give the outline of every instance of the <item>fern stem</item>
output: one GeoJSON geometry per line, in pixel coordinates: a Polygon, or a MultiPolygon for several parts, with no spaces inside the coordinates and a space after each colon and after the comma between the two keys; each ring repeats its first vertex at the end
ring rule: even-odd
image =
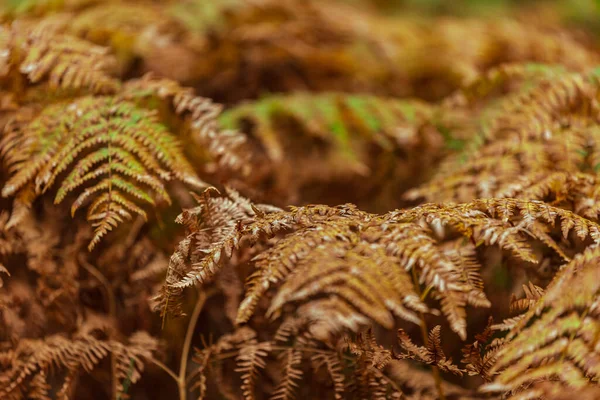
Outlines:
{"type": "Polygon", "coordinates": [[[163,363],[156,359],[152,357],[148,359],[151,362],[161,369],[173,378],[176,383],[180,382],[179,381],[179,377],[170,368],[163,363]]]}
{"type": "MultiPolygon", "coordinates": [[[[108,313],[111,320],[116,320],[116,300],[110,283],[104,275],[95,267],[91,264],[80,254],[79,259],[81,265],[88,273],[96,278],[104,288],[106,293],[108,313]]],[[[118,384],[116,374],[116,357],[111,353],[111,398],[114,399],[119,400],[120,396],[118,396],[118,384]]]]}
{"type": "Polygon", "coordinates": [[[186,379],[186,374],[189,354],[191,347],[192,340],[197,321],[202,310],[206,300],[208,297],[206,293],[202,291],[199,291],[198,298],[195,305],[188,324],[183,346],[180,361],[179,373],[177,380],[180,400],[186,400],[187,396],[186,379]]]}
{"type": "Polygon", "coordinates": [[[178,386],[179,398],[181,400],[187,400],[187,379],[186,375],[187,367],[187,363],[192,342],[194,331],[200,314],[207,299],[216,292],[212,291],[208,293],[199,290],[197,299],[188,324],[180,358],[179,374],[177,374],[165,364],[154,358],[150,358],[150,361],[160,368],[169,375],[171,376],[178,386]]]}
{"type": "Polygon", "coordinates": [[[445,400],[445,397],[442,385],[442,381],[441,376],[439,370],[437,366],[431,366],[433,376],[435,381],[436,389],[438,391],[439,399],[441,400],[445,400]]]}
{"type": "MultiPolygon", "coordinates": [[[[439,400],[445,400],[445,397],[442,385],[442,380],[437,366],[432,365],[431,368],[439,400]]],[[[424,315],[422,312],[419,312],[420,322],[420,328],[424,343],[425,346],[429,345],[428,330],[424,315]]],[[[428,292],[427,290],[422,296],[416,270],[414,267],[411,269],[413,281],[417,294],[423,299],[425,298],[428,292]]]]}
{"type": "Polygon", "coordinates": [[[433,285],[429,285],[423,292],[420,296],[421,301],[424,301],[427,297],[430,291],[433,289],[433,285]]]}

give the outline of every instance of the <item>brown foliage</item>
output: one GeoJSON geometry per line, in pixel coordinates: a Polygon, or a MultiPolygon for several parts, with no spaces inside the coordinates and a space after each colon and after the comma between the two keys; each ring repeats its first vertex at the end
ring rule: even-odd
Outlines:
{"type": "Polygon", "coordinates": [[[600,220],[599,150],[600,96],[599,53],[593,35],[563,24],[559,6],[520,6],[494,16],[413,14],[411,6],[387,12],[376,1],[200,0],[25,0],[0,5],[0,399],[158,398],[243,399],[531,399],[598,398],[600,373],[600,220]]]}

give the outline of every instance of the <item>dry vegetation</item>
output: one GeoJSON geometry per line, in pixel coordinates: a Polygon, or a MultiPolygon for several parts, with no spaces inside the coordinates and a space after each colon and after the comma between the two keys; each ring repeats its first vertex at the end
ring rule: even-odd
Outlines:
{"type": "Polygon", "coordinates": [[[420,1],[315,0],[3,0],[0,9],[0,399],[88,399],[473,399],[600,399],[600,31],[597,1],[420,1]]]}

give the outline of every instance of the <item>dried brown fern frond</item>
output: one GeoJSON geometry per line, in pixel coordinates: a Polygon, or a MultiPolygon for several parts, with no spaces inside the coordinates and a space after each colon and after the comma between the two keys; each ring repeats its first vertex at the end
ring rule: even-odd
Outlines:
{"type": "Polygon", "coordinates": [[[317,393],[331,393],[338,399],[345,390],[344,383],[346,371],[341,370],[344,357],[340,352],[323,346],[306,336],[301,335],[291,338],[282,338],[276,333],[271,340],[258,342],[257,333],[248,327],[242,327],[229,334],[223,335],[217,342],[202,349],[196,349],[194,360],[198,365],[193,374],[192,389],[199,389],[200,399],[218,395],[230,399],[256,399],[258,393],[263,393],[273,399],[292,399],[299,395],[307,395],[317,393]],[[320,379],[309,385],[300,385],[303,375],[309,371],[314,374],[326,372],[334,388],[328,388],[328,379],[320,379]],[[267,381],[275,381],[276,385],[271,386],[267,381]]]}
{"type": "MultiPolygon", "coordinates": [[[[518,114],[523,104],[528,104],[539,86],[564,78],[571,73],[569,69],[560,64],[518,63],[509,62],[490,69],[480,75],[474,80],[460,87],[451,95],[443,99],[434,116],[434,123],[447,137],[458,142],[455,150],[465,150],[458,155],[479,149],[486,139],[493,140],[500,126],[506,122],[513,112],[518,114]]],[[[444,167],[453,167],[448,161],[444,167]]]]}
{"type": "MultiPolygon", "coordinates": [[[[437,399],[441,398],[466,400],[480,398],[477,394],[433,377],[430,373],[416,367],[413,363],[397,359],[391,351],[378,344],[372,332],[368,331],[359,334],[354,340],[346,339],[348,351],[351,355],[356,356],[356,360],[347,360],[352,376],[349,386],[349,398],[386,399],[437,399]]],[[[411,343],[408,347],[417,348],[419,352],[425,348],[419,348],[411,343]]],[[[400,338],[401,343],[408,344],[404,338],[400,338]]],[[[437,348],[434,352],[439,355],[441,348],[437,348]]],[[[447,362],[445,366],[451,366],[447,362]]],[[[438,331],[435,327],[433,332],[438,331]]],[[[433,338],[437,337],[434,332],[433,338]]],[[[426,362],[431,363],[432,359],[426,362]]]]}
{"type": "MultiPolygon", "coordinates": [[[[257,213],[261,213],[277,210],[275,207],[263,205],[255,205],[241,196],[234,189],[227,189],[228,197],[212,197],[211,192],[219,192],[213,188],[208,188],[199,196],[195,196],[199,206],[185,211],[177,217],[176,222],[186,226],[186,238],[179,243],[176,250],[170,258],[164,285],[159,293],[154,299],[154,309],[160,310],[163,318],[169,313],[177,315],[181,313],[178,299],[181,295],[183,288],[175,286],[187,275],[189,264],[198,266],[207,261],[207,257],[217,263],[226,257],[232,256],[232,250],[223,249],[233,237],[238,234],[238,224],[252,221],[252,217],[257,213]]],[[[208,280],[211,276],[206,274],[208,280]]]]}
{"type": "Polygon", "coordinates": [[[523,291],[526,297],[522,299],[517,299],[515,295],[512,297],[510,306],[511,312],[524,312],[531,308],[544,294],[544,290],[540,287],[535,285],[530,282],[528,285],[523,285],[523,291]]]}
{"type": "Polygon", "coordinates": [[[506,398],[510,400],[528,400],[533,399],[556,400],[568,400],[574,398],[582,400],[596,400],[600,394],[600,388],[596,385],[590,385],[582,388],[568,387],[567,388],[559,382],[542,380],[534,383],[525,390],[506,398]]]}
{"type": "Polygon", "coordinates": [[[490,316],[487,324],[483,331],[475,335],[475,342],[466,345],[461,349],[462,353],[462,361],[468,374],[472,376],[479,376],[487,382],[491,382],[498,373],[495,369],[498,359],[498,354],[503,348],[507,342],[505,338],[497,334],[500,331],[505,331],[513,329],[526,316],[525,312],[536,305],[537,301],[543,296],[544,290],[530,282],[528,285],[523,285],[524,298],[519,298],[513,293],[510,306],[511,313],[517,313],[518,315],[505,319],[500,323],[494,324],[493,317],[490,316]]]}
{"type": "Polygon", "coordinates": [[[296,398],[295,393],[299,384],[298,382],[303,376],[303,371],[299,367],[302,362],[302,354],[301,350],[289,349],[282,354],[283,366],[283,376],[271,398],[273,400],[291,400],[296,398]]]}
{"type": "Polygon", "coordinates": [[[500,323],[492,325],[490,329],[497,331],[510,331],[526,317],[525,312],[535,306],[537,302],[544,294],[544,289],[529,282],[529,285],[523,285],[524,298],[519,298],[513,293],[511,297],[510,306],[510,310],[512,314],[517,314],[516,316],[505,319],[500,323]]]}
{"type": "Polygon", "coordinates": [[[191,37],[183,25],[169,15],[170,4],[161,5],[155,2],[130,2],[114,1],[109,6],[104,2],[85,9],[70,16],[69,21],[64,27],[65,31],[72,35],[85,39],[104,46],[109,46],[120,59],[124,73],[129,73],[135,61],[140,60],[143,64],[141,71],[150,70],[166,77],[180,81],[188,81],[193,73],[192,69],[196,65],[196,61],[191,37]]]}
{"type": "Polygon", "coordinates": [[[475,335],[475,342],[464,345],[462,349],[462,357],[461,361],[465,366],[466,373],[471,376],[481,376],[486,382],[490,382],[492,378],[490,371],[496,362],[496,355],[504,344],[504,340],[500,338],[493,338],[494,332],[497,328],[493,324],[493,318],[489,317],[487,325],[483,331],[475,335]]]}
{"type": "Polygon", "coordinates": [[[236,372],[241,373],[242,384],[241,389],[245,400],[255,400],[254,394],[256,382],[258,375],[260,369],[264,369],[266,365],[264,358],[268,355],[271,350],[271,342],[262,342],[260,343],[252,344],[242,347],[236,359],[237,365],[236,372]]]}
{"type": "MultiPolygon", "coordinates": [[[[397,354],[379,345],[371,331],[366,331],[355,338],[347,341],[350,354],[357,356],[357,360],[349,363],[353,375],[349,385],[350,398],[379,400],[380,399],[424,399],[431,400],[443,398],[450,399],[472,400],[482,398],[473,391],[456,386],[431,374],[413,363],[403,360],[399,360],[397,354]]],[[[407,337],[399,338],[401,346],[406,345],[427,358],[426,363],[431,364],[440,361],[443,365],[459,372],[457,368],[442,357],[435,360],[433,359],[442,354],[441,347],[434,343],[428,345],[436,355],[430,355],[434,358],[428,358],[426,347],[420,347],[406,341],[407,337]]],[[[431,340],[437,341],[437,328],[433,328],[431,340]]],[[[412,353],[409,358],[416,355],[412,353]]]]}
{"type": "MultiPolygon", "coordinates": [[[[14,92],[21,98],[25,96],[24,90],[28,85],[48,82],[49,90],[74,90],[83,89],[98,93],[106,94],[115,92],[119,86],[119,82],[110,75],[115,73],[116,61],[107,49],[69,35],[57,33],[52,29],[47,29],[24,23],[15,22],[10,25],[3,25],[0,29],[0,42],[4,53],[0,77],[4,78],[3,86],[14,92]]],[[[26,94],[30,97],[35,94],[26,94]]]]}
{"type": "Polygon", "coordinates": [[[352,355],[356,357],[356,367],[353,372],[353,386],[349,388],[351,393],[360,398],[401,398],[403,394],[402,389],[387,379],[383,371],[392,362],[392,353],[377,343],[375,337],[370,329],[357,335],[356,339],[348,342],[348,350],[352,355]]]}
{"type": "Polygon", "coordinates": [[[327,371],[327,375],[330,379],[333,390],[333,398],[336,400],[341,400],[345,392],[345,386],[346,379],[344,374],[342,360],[340,360],[338,354],[332,352],[328,354],[317,353],[310,358],[316,370],[323,368],[327,371]]]}
{"type": "Polygon", "coordinates": [[[229,392],[235,391],[223,382],[223,376],[221,373],[221,365],[218,365],[223,361],[218,358],[223,354],[231,354],[231,357],[236,357],[238,350],[246,345],[257,345],[256,332],[248,327],[243,327],[232,332],[221,336],[217,342],[202,349],[195,349],[195,353],[192,359],[198,365],[192,373],[192,379],[191,390],[198,390],[199,394],[198,398],[202,399],[206,398],[209,382],[217,381],[219,391],[227,398],[236,398],[234,394],[228,396],[229,392]],[[214,378],[209,381],[208,378],[209,374],[214,378]]]}
{"type": "Polygon", "coordinates": [[[279,346],[276,341],[258,341],[256,332],[247,327],[242,327],[232,333],[224,335],[215,343],[201,350],[197,349],[194,359],[200,366],[193,372],[194,378],[193,389],[199,389],[200,399],[207,398],[207,391],[217,389],[218,393],[227,398],[240,398],[251,400],[256,398],[258,380],[262,375],[268,373],[264,370],[279,363],[272,363],[272,354],[279,354],[283,367],[279,384],[270,394],[272,399],[292,399],[297,385],[296,380],[300,379],[303,373],[298,367],[303,363],[303,357],[302,348],[279,346]],[[241,384],[237,387],[233,387],[231,372],[238,374],[241,384]],[[232,367],[234,371],[226,371],[226,367],[232,367]],[[213,384],[209,385],[208,377],[213,384]]]}
{"type": "MultiPolygon", "coordinates": [[[[33,383],[37,386],[49,386],[45,376],[50,374],[55,375],[58,371],[67,373],[60,392],[70,393],[75,383],[73,379],[81,372],[90,373],[97,367],[101,360],[109,356],[114,357],[116,367],[111,374],[111,379],[119,382],[116,386],[119,393],[123,392],[123,381],[134,383],[138,381],[144,368],[144,361],[152,357],[153,352],[157,349],[157,341],[144,332],[138,332],[132,335],[125,344],[115,340],[99,338],[97,329],[88,330],[85,326],[71,338],[61,334],[50,336],[43,339],[22,339],[15,348],[3,353],[9,360],[8,368],[0,372],[0,382],[2,386],[0,393],[3,397],[17,394],[28,382],[33,383]]],[[[29,394],[23,393],[14,398],[31,398],[29,394]]]]}
{"type": "MultiPolygon", "coordinates": [[[[489,197],[512,197],[541,200],[576,212],[589,218],[596,219],[598,210],[595,206],[597,195],[596,175],[599,163],[596,135],[600,108],[597,99],[598,87],[597,70],[578,74],[561,72],[548,74],[540,71],[537,79],[529,84],[519,86],[486,107],[485,96],[475,97],[474,104],[482,103],[481,109],[470,109],[472,117],[479,118],[474,134],[470,134],[472,143],[464,152],[453,157],[440,168],[440,172],[428,183],[410,193],[408,197],[431,199],[435,192],[435,200],[468,201],[474,198],[489,197]]],[[[525,65],[519,69],[528,70],[525,65]]]]}
{"type": "MultiPolygon", "coordinates": [[[[277,339],[276,335],[269,341],[258,341],[257,332],[247,327],[242,327],[230,334],[223,335],[217,342],[202,349],[197,349],[193,360],[198,366],[194,371],[192,388],[199,391],[201,399],[220,396],[230,399],[253,399],[259,392],[259,384],[264,395],[273,398],[289,398],[382,399],[398,398],[417,399],[436,399],[438,395],[434,379],[426,372],[418,368],[411,362],[395,359],[392,351],[378,344],[372,331],[365,331],[353,337],[346,337],[340,340],[335,347],[327,346],[302,332],[284,340],[277,339]],[[312,381],[308,384],[304,375],[312,376],[312,381]],[[248,382],[242,389],[237,382],[248,382]]],[[[475,394],[446,382],[440,382],[447,399],[455,400],[476,398],[475,394]]],[[[286,320],[283,324],[294,325],[296,321],[286,320]]],[[[268,332],[262,331],[262,337],[268,332]]]]}
{"type": "Polygon", "coordinates": [[[246,146],[246,136],[234,129],[220,129],[217,122],[217,118],[221,111],[221,106],[207,98],[196,96],[191,88],[183,87],[175,81],[157,78],[150,75],[146,75],[140,79],[128,81],[123,87],[123,97],[134,101],[148,108],[158,111],[164,120],[177,127],[183,142],[192,144],[198,149],[192,148],[191,158],[207,159],[212,164],[205,167],[206,172],[216,174],[221,173],[224,180],[232,172],[240,170],[244,176],[248,174],[250,151],[246,146]]]}
{"type": "MultiPolygon", "coordinates": [[[[297,314],[312,320],[310,331],[316,338],[325,339],[330,334],[346,329],[355,330],[372,320],[387,328],[393,328],[394,316],[417,323],[421,320],[419,314],[428,310],[419,297],[421,285],[441,301],[441,308],[452,329],[462,337],[466,336],[465,306],[490,307],[482,291],[475,261],[466,262],[456,255],[456,249],[446,249],[439,240],[452,232],[469,239],[476,245],[496,245],[524,261],[535,263],[536,259],[530,247],[530,241],[538,240],[567,258],[560,246],[545,232],[545,226],[552,226],[558,221],[565,237],[573,229],[582,241],[588,237],[597,242],[600,231],[596,224],[572,213],[540,202],[509,199],[488,199],[465,204],[426,205],[412,209],[394,211],[381,216],[365,213],[350,205],[334,207],[320,206],[293,207],[290,211],[274,211],[266,213],[255,207],[240,218],[231,220],[227,233],[218,236],[208,245],[198,241],[194,245],[189,235],[172,257],[174,271],[164,288],[165,293],[177,296],[183,288],[208,281],[232,257],[259,240],[264,248],[253,259],[255,271],[248,277],[246,294],[238,312],[237,323],[245,323],[253,315],[259,300],[275,285],[280,285],[270,303],[267,315],[275,318],[282,313],[286,304],[296,304],[297,314]]],[[[204,233],[201,224],[193,227],[192,232],[204,233]]],[[[217,201],[227,206],[231,201],[225,198],[217,201]]],[[[165,295],[158,302],[166,310],[165,295]]],[[[218,218],[228,218],[214,209],[218,218]]],[[[204,204],[199,209],[208,209],[204,204]]]]}
{"type": "Polygon", "coordinates": [[[493,382],[485,387],[488,391],[506,391],[517,394],[515,398],[532,398],[542,393],[539,388],[529,386],[539,381],[552,381],[551,385],[582,389],[588,386],[595,386],[599,375],[600,358],[598,354],[600,326],[598,322],[598,292],[600,288],[600,273],[598,268],[599,248],[594,246],[577,256],[569,263],[564,265],[544,293],[514,325],[507,336],[508,343],[496,354],[497,360],[491,371],[498,373],[493,382]]]}
{"type": "Polygon", "coordinates": [[[204,38],[197,35],[193,35],[171,10],[174,2],[159,4],[149,1],[52,0],[50,1],[30,1],[20,2],[19,7],[0,5],[0,20],[11,21],[52,30],[54,33],[86,40],[98,45],[111,47],[118,61],[118,70],[122,76],[138,76],[144,72],[151,71],[181,82],[190,80],[199,61],[197,51],[204,38]]]}
{"type": "Polygon", "coordinates": [[[397,358],[404,359],[411,359],[438,367],[440,370],[462,376],[463,372],[459,367],[452,363],[452,359],[447,358],[441,346],[441,326],[439,325],[430,330],[427,346],[418,346],[414,344],[407,333],[401,329],[398,332],[398,341],[404,352],[396,355],[397,358]]]}

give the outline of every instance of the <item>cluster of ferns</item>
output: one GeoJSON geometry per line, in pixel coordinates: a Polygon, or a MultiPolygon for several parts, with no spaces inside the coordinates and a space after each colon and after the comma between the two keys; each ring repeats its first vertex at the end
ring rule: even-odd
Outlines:
{"type": "Polygon", "coordinates": [[[459,16],[442,0],[436,2],[443,16],[417,4],[390,7],[386,2],[365,0],[9,0],[0,4],[0,398],[9,400],[88,399],[264,399],[551,400],[600,398],[600,44],[585,1],[526,3],[497,2],[491,16],[467,1],[456,1],[459,16]]]}

